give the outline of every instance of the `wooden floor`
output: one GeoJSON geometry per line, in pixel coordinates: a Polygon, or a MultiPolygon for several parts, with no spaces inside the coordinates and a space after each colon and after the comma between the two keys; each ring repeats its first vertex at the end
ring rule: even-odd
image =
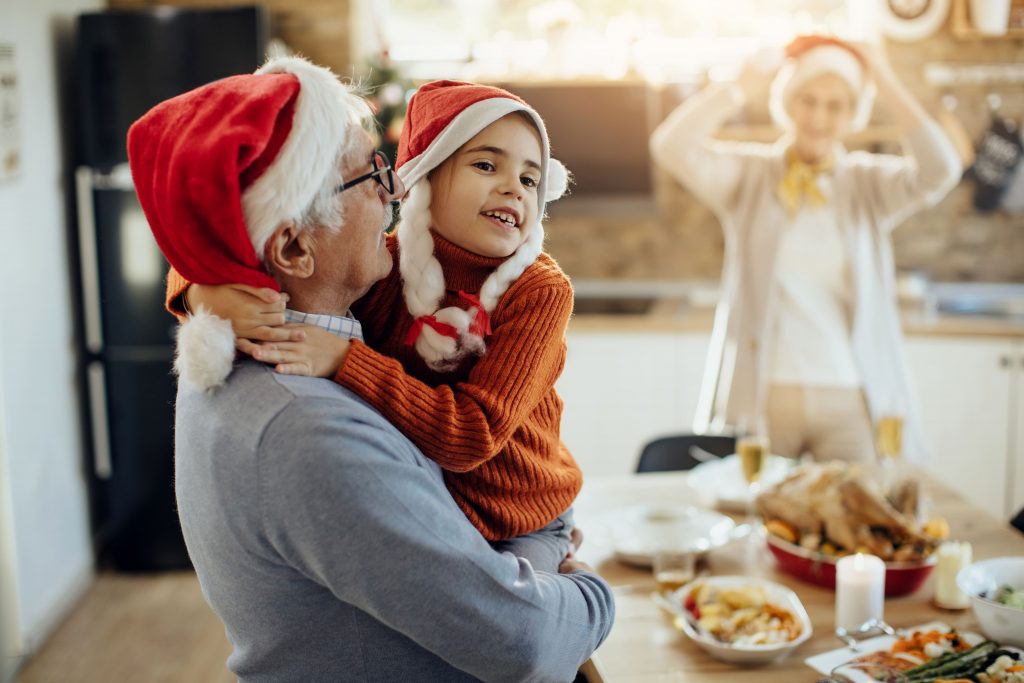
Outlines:
{"type": "Polygon", "coordinates": [[[80,683],[121,682],[159,683],[230,682],[236,680],[226,668],[225,662],[230,650],[222,625],[205,602],[194,574],[189,571],[150,575],[101,574],[80,603],[38,653],[24,666],[16,679],[16,683],[54,683],[73,680],[80,683]]]}

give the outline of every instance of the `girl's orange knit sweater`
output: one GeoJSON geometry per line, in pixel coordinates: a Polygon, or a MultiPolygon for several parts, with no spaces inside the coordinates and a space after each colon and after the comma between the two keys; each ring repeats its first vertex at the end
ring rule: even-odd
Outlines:
{"type": "MultiPolygon", "coordinates": [[[[565,333],[573,302],[571,285],[554,260],[544,253],[513,283],[492,312],[486,354],[468,359],[453,372],[440,374],[429,369],[417,352],[403,343],[413,321],[405,305],[397,261],[397,241],[392,235],[387,242],[396,264],[391,273],[353,306],[355,317],[361,321],[366,343],[353,342],[334,380],[369,402],[443,469],[448,488],[459,507],[488,541],[511,538],[542,528],[570,506],[582,483],[581,471],[559,438],[562,403],[553,387],[566,361],[565,333]]],[[[470,253],[434,233],[435,256],[444,270],[448,291],[440,306],[470,307],[458,294],[459,290],[476,295],[485,279],[503,261],[470,253]]],[[[172,270],[168,277],[168,307],[181,295],[189,283],[172,270]]]]}

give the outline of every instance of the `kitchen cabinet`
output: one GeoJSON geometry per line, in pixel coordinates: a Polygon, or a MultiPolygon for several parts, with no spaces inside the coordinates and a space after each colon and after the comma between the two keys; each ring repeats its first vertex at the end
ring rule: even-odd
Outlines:
{"type": "Polygon", "coordinates": [[[1009,478],[1012,482],[1012,487],[1010,491],[1009,514],[1011,518],[1024,508],[1024,341],[1017,341],[1014,345],[1010,363],[1015,362],[1011,378],[1012,387],[1011,402],[1013,409],[1013,419],[1015,425],[1008,464],[1009,478]]]}
{"type": "MultiPolygon", "coordinates": [[[[906,348],[910,374],[917,394],[923,428],[931,458],[928,469],[939,479],[1002,520],[1024,506],[1024,340],[1016,337],[916,334],[907,337],[906,348]]],[[[569,329],[567,365],[556,387],[565,402],[561,436],[587,477],[632,473],[643,444],[659,436],[691,431],[710,337],[705,331],[649,330],[636,326],[626,330],[569,329]]]]}
{"type": "Polygon", "coordinates": [[[695,411],[709,335],[673,332],[625,331],[621,332],[569,332],[566,367],[556,387],[565,404],[561,437],[587,477],[633,473],[642,445],[656,437],[690,430],[695,411]]]}
{"type": "Polygon", "coordinates": [[[927,468],[936,477],[994,516],[1009,519],[1011,509],[1024,504],[1020,474],[1023,445],[1017,435],[1024,427],[1024,418],[1021,414],[1021,357],[1024,352],[1021,342],[1008,338],[977,338],[920,336],[908,338],[906,346],[911,377],[917,393],[922,425],[930,456],[927,468]]]}

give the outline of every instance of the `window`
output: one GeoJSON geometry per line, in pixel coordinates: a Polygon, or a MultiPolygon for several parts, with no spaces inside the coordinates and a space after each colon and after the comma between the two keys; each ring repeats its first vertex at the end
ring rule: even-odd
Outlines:
{"type": "Polygon", "coordinates": [[[734,65],[760,47],[781,45],[797,34],[820,30],[857,39],[867,35],[866,0],[597,0],[574,2],[570,0],[360,0],[361,32],[373,39],[364,41],[363,52],[368,55],[386,48],[393,62],[405,75],[415,78],[457,77],[484,80],[642,77],[648,80],[679,80],[712,67],[734,65]]]}

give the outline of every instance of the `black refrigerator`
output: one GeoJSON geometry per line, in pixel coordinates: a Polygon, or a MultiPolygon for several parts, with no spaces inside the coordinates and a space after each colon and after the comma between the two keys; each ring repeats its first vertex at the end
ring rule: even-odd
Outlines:
{"type": "Polygon", "coordinates": [[[223,77],[254,71],[263,59],[268,36],[264,12],[256,6],[211,10],[158,9],[111,11],[79,15],[76,28],[71,100],[75,130],[74,177],[77,224],[77,262],[71,267],[79,271],[83,388],[87,417],[91,523],[100,563],[127,572],[189,567],[174,504],[173,485],[173,421],[176,384],[171,370],[176,321],[163,309],[165,278],[168,267],[153,238],[134,191],[126,156],[126,134],[131,123],[160,101],[223,77]]]}

